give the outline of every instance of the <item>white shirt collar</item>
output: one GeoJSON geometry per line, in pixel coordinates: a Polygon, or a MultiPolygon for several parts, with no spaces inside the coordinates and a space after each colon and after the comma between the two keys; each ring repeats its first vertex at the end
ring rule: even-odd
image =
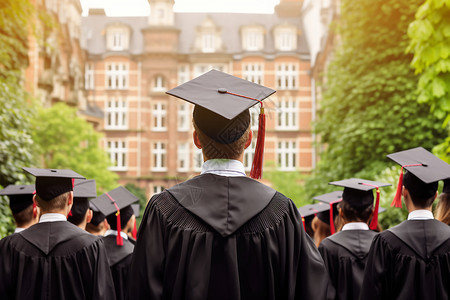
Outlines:
{"type": "Polygon", "coordinates": [[[209,173],[224,176],[231,177],[246,176],[244,165],[240,161],[236,160],[228,159],[210,159],[203,163],[202,168],[201,174],[209,173]]]}
{"type": "Polygon", "coordinates": [[[67,221],[67,217],[65,215],[58,213],[45,213],[47,214],[43,214],[40,218],[39,223],[48,222],[65,221],[67,221]]]}
{"type": "Polygon", "coordinates": [[[14,233],[18,233],[25,230],[27,228],[24,228],[16,227],[14,231],[14,233]]]}
{"type": "MultiPolygon", "coordinates": [[[[108,229],[105,233],[104,235],[105,237],[109,235],[113,235],[117,236],[117,232],[116,230],[108,229]]],[[[128,240],[128,235],[124,232],[121,231],[120,234],[124,240],[125,239],[128,240]]]]}
{"type": "Polygon", "coordinates": [[[369,230],[369,228],[367,224],[363,222],[351,222],[346,224],[342,227],[342,231],[347,230],[369,230]]]}
{"type": "Polygon", "coordinates": [[[431,211],[419,209],[420,210],[415,210],[409,213],[408,216],[408,220],[423,220],[434,219],[434,217],[431,211]]]}

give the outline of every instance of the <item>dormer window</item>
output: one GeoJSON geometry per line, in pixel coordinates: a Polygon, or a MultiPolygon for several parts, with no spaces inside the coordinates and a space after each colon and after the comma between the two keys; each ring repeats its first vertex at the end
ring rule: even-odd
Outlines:
{"type": "Polygon", "coordinates": [[[246,27],[242,29],[242,45],[244,50],[249,51],[259,51],[263,49],[264,41],[264,28],[261,26],[252,26],[250,27],[246,27]]]}
{"type": "Polygon", "coordinates": [[[214,38],[215,40],[214,34],[210,33],[204,33],[202,37],[202,52],[206,53],[210,53],[215,51],[215,43],[214,38]]]}
{"type": "Polygon", "coordinates": [[[274,32],[275,36],[275,38],[276,48],[281,51],[292,51],[296,50],[297,46],[297,33],[296,28],[297,27],[285,25],[287,26],[280,26],[276,28],[274,32]]]}
{"type": "Polygon", "coordinates": [[[194,44],[194,51],[198,52],[207,53],[211,53],[220,51],[224,49],[223,43],[221,37],[221,30],[213,21],[209,16],[202,23],[202,24],[196,28],[196,38],[194,44]]]}
{"type": "Polygon", "coordinates": [[[107,31],[107,46],[108,50],[113,51],[124,51],[128,50],[129,46],[130,30],[128,26],[117,24],[116,25],[112,25],[108,26],[107,31]]]}

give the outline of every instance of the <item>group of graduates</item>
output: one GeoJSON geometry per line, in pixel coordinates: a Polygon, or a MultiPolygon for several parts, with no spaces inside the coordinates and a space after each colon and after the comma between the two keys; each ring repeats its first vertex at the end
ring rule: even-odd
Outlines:
{"type": "Polygon", "coordinates": [[[193,143],[202,151],[204,161],[201,174],[152,196],[147,204],[137,236],[135,217],[132,206],[139,199],[121,186],[96,198],[95,180],[87,180],[72,170],[23,168],[37,178],[32,186],[7,186],[0,194],[9,196],[11,209],[17,224],[16,232],[0,240],[0,299],[307,299],[450,299],[450,227],[448,223],[450,206],[447,194],[450,186],[446,184],[439,203],[440,222],[433,217],[432,205],[437,195],[438,181],[450,178],[450,166],[423,148],[415,148],[388,155],[390,159],[401,165],[402,170],[393,204],[398,207],[404,202],[409,212],[408,219],[397,226],[381,232],[378,222],[380,188],[389,184],[353,178],[329,183],[344,189],[315,198],[327,204],[314,204],[298,209],[289,197],[256,180],[261,178],[264,146],[265,118],[262,101],[274,93],[272,89],[214,70],[166,92],[194,104],[193,119],[193,143]],[[250,178],[246,175],[243,160],[244,151],[252,142],[250,108],[258,102],[261,106],[256,147],[250,178]]]}

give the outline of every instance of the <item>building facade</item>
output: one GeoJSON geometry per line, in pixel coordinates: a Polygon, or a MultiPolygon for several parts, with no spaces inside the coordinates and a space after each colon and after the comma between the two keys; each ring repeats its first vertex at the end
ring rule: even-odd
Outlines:
{"type": "MultiPolygon", "coordinates": [[[[103,144],[110,156],[113,165],[111,169],[118,173],[122,184],[131,182],[145,189],[150,195],[200,173],[202,161],[201,151],[195,147],[192,141],[192,105],[169,96],[165,92],[214,68],[274,89],[278,92],[265,101],[266,123],[265,170],[274,169],[291,172],[310,172],[314,165],[315,159],[312,144],[311,123],[313,112],[311,93],[310,62],[309,49],[304,35],[301,14],[302,1],[281,1],[274,14],[208,13],[174,13],[172,0],[149,0],[152,14],[148,17],[107,17],[102,10],[92,10],[82,21],[83,46],[87,51],[85,70],[85,86],[88,100],[103,110],[105,116],[97,128],[105,134],[103,144]]],[[[245,153],[245,167],[249,172],[253,156],[254,143],[245,153]]],[[[257,130],[259,107],[253,107],[252,112],[252,130],[257,130]]]]}

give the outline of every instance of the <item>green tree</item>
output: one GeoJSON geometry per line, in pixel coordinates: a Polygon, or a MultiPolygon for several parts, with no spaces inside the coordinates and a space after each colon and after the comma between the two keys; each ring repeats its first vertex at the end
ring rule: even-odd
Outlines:
{"type": "Polygon", "coordinates": [[[132,193],[139,198],[140,211],[138,217],[136,217],[137,227],[139,228],[148,200],[149,200],[145,192],[145,189],[141,188],[136,185],[132,183],[127,183],[125,186],[126,190],[127,189],[132,193]]]}
{"type": "Polygon", "coordinates": [[[418,146],[430,149],[440,141],[445,134],[435,116],[429,114],[429,106],[425,103],[417,105],[415,90],[418,78],[410,67],[412,56],[404,53],[408,45],[407,28],[419,6],[420,0],[342,0],[340,20],[337,31],[342,46],[338,49],[327,71],[323,99],[318,115],[318,121],[315,125],[315,130],[321,138],[321,144],[326,145],[320,155],[321,160],[313,174],[307,181],[305,190],[310,197],[333,189],[326,182],[353,177],[372,179],[392,164],[385,156],[390,153],[418,146]]]}
{"type": "MultiPolygon", "coordinates": [[[[408,34],[411,40],[407,51],[414,53],[412,64],[417,73],[421,73],[418,85],[418,103],[426,103],[431,106],[431,110],[434,115],[443,121],[443,126],[449,128],[450,114],[450,46],[449,42],[450,38],[450,1],[438,0],[426,0],[420,7],[415,16],[416,19],[409,25],[408,34]]],[[[435,153],[448,162],[450,162],[450,137],[449,137],[434,149],[435,153]]]]}
{"type": "Polygon", "coordinates": [[[39,108],[37,115],[33,120],[33,139],[36,145],[36,149],[41,156],[42,164],[42,168],[54,168],[71,169],[87,178],[96,180],[98,192],[102,192],[110,190],[117,186],[117,175],[109,170],[110,161],[105,152],[99,145],[101,135],[93,129],[92,125],[83,119],[77,116],[77,110],[63,103],[59,103],[49,108],[39,108]]]}

